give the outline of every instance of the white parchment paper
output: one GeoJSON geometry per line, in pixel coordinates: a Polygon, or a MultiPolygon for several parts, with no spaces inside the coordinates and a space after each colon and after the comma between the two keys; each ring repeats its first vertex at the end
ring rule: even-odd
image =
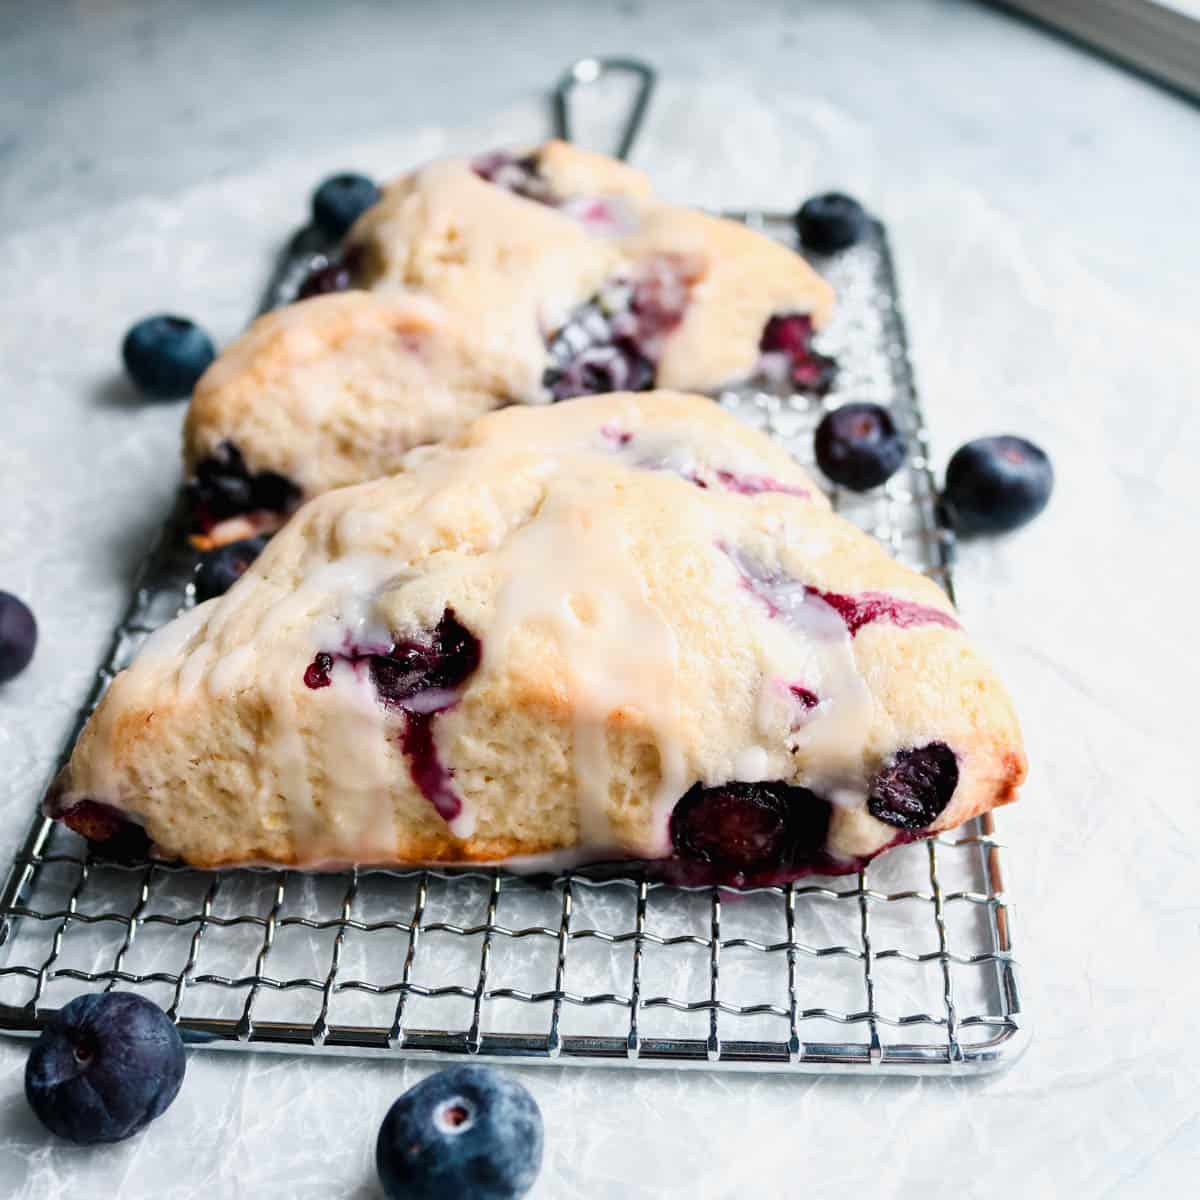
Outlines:
{"type": "MultiPolygon", "coordinates": [[[[1038,439],[1054,456],[1060,484],[1050,511],[1025,533],[964,549],[957,579],[966,622],[991,652],[1018,699],[1034,771],[1021,805],[1000,815],[1035,1044],[1013,1072],[983,1081],[808,1078],[542,1069],[519,1072],[545,1111],[548,1155],[535,1197],[656,1197],[1185,1195],[1193,1184],[1200,1130],[1194,1012],[1200,923],[1194,856],[1200,831],[1194,752],[1196,466],[1200,445],[1194,244],[1173,257],[1154,245],[1154,273],[1139,271],[1129,237],[1110,246],[1097,211],[1055,212],[1038,199],[1042,174],[1085,169],[1065,144],[1053,153],[1031,132],[1026,185],[997,198],[950,153],[896,155],[865,120],[803,88],[769,97],[744,84],[666,82],[635,157],[670,195],[708,205],[785,204],[832,182],[862,195],[890,224],[917,369],[939,461],[969,435],[1012,430],[1038,439]]],[[[90,677],[139,561],[176,487],[180,406],[145,407],[116,375],[116,346],[133,317],[168,306],[192,314],[225,342],[246,323],[280,237],[300,220],[311,182],[347,163],[383,175],[429,155],[542,135],[543,109],[530,103],[455,132],[421,129],[316,155],[280,146],[251,172],[23,228],[0,241],[5,284],[0,290],[0,586],[26,596],[37,610],[43,639],[33,668],[0,691],[0,845],[6,860],[90,677]]],[[[376,1197],[371,1160],[377,1123],[393,1098],[425,1071],[411,1064],[194,1053],[182,1097],[146,1135],[116,1147],[86,1152],[48,1141],[20,1095],[25,1045],[0,1041],[0,1192],[17,1197],[115,1196],[301,1198],[376,1197]]],[[[1132,130],[1112,132],[1133,153],[1132,130]]]]}

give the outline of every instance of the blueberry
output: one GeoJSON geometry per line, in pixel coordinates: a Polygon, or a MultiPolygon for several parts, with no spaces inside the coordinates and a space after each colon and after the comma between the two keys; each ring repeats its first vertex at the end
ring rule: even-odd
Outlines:
{"type": "Polygon", "coordinates": [[[318,256],[316,264],[298,288],[297,299],[302,300],[317,296],[354,289],[362,273],[364,251],[361,246],[353,246],[326,256],[318,256]]]}
{"type": "Polygon", "coordinates": [[[676,855],[685,860],[707,864],[729,881],[748,874],[781,870],[812,859],[820,850],[826,838],[830,814],[829,805],[809,790],[778,782],[766,783],[733,782],[714,787],[693,786],[677,804],[670,819],[670,833],[676,855]]]}
{"type": "Polygon", "coordinates": [[[959,776],[957,757],[946,743],[933,742],[921,747],[901,750],[877,773],[872,782],[868,798],[868,811],[878,819],[903,830],[914,831],[927,828],[948,805],[956,788],[959,776]]]}
{"type": "Polygon", "coordinates": [[[1053,489],[1054,473],[1048,455],[1032,442],[1016,436],[995,436],[974,440],[961,447],[950,460],[946,473],[943,507],[956,529],[965,534],[1009,532],[1025,525],[1046,507],[1053,489]]]}
{"type": "Polygon", "coordinates": [[[265,536],[257,536],[230,543],[202,555],[196,568],[194,582],[197,603],[224,594],[260,555],[268,540],[265,536]]]}
{"type": "Polygon", "coordinates": [[[315,269],[305,278],[298,291],[297,298],[303,300],[317,296],[349,290],[352,284],[351,272],[344,262],[339,259],[335,259],[315,269]]]}
{"type": "Polygon", "coordinates": [[[130,820],[119,810],[110,805],[84,798],[73,805],[62,815],[63,824],[89,841],[94,851],[102,858],[126,863],[146,860],[151,855],[151,842],[143,827],[130,820]]]}
{"type": "Polygon", "coordinates": [[[325,179],[314,192],[312,198],[312,218],[315,225],[332,239],[340,239],[350,228],[362,213],[379,201],[381,194],[379,188],[370,178],[354,173],[341,173],[325,179]]]}
{"type": "Polygon", "coordinates": [[[306,686],[312,690],[318,690],[331,685],[331,673],[334,663],[333,656],[326,652],[318,652],[305,670],[303,680],[306,686]]]}
{"type": "Polygon", "coordinates": [[[21,673],[33,658],[37,640],[37,626],[32,612],[24,602],[8,592],[0,591],[0,684],[4,683],[21,673]]]}
{"type": "Polygon", "coordinates": [[[866,491],[885,482],[899,469],[905,458],[905,444],[886,409],[873,403],[856,402],[845,404],[827,413],[817,427],[814,440],[816,461],[826,476],[835,483],[858,492],[866,491]]]}
{"type": "Polygon", "coordinates": [[[188,395],[216,355],[213,343],[202,329],[187,318],[164,314],[145,318],[130,328],[122,343],[122,357],[127,373],[140,390],[148,396],[160,399],[174,399],[188,395]]]}
{"type": "Polygon", "coordinates": [[[166,1110],[180,1090],[186,1066],[182,1041],[173,1023],[158,1006],[141,996],[129,992],[92,993],[76,997],[52,1017],[31,1050],[25,1071],[25,1090],[29,1104],[42,1123],[60,1137],[81,1144],[121,1141],[135,1134],[166,1110]]]}
{"type": "MultiPolygon", "coordinates": [[[[385,654],[348,646],[335,657],[356,664],[366,661],[368,674],[382,705],[405,715],[400,744],[409,761],[411,775],[420,790],[445,820],[454,820],[463,804],[452,786],[453,771],[441,761],[433,735],[434,719],[458,702],[457,690],[475,672],[481,660],[481,643],[457,618],[452,608],[446,608],[437,625],[424,637],[398,639],[385,654]]],[[[303,680],[308,689],[319,690],[331,685],[335,655],[324,651],[317,653],[304,670],[303,680]]]]}
{"type": "Polygon", "coordinates": [[[193,526],[205,532],[229,517],[261,508],[286,514],[298,505],[301,498],[300,490],[287,478],[274,472],[250,472],[238,448],[230,442],[223,442],[215,455],[203,459],[195,468],[195,478],[186,485],[185,492],[193,526]]]}
{"type": "Polygon", "coordinates": [[[506,151],[494,151],[478,157],[471,164],[472,170],[482,178],[519,196],[545,204],[556,204],[561,201],[553,192],[549,182],[542,177],[537,153],[517,157],[506,151]]]}
{"type": "Polygon", "coordinates": [[[867,221],[866,213],[858,201],[842,193],[832,192],[814,196],[805,201],[796,214],[796,225],[803,246],[819,253],[828,254],[842,250],[858,242],[865,232],[867,221]]]}
{"type": "Polygon", "coordinates": [[[816,351],[811,346],[814,330],[811,315],[802,313],[774,314],[766,324],[760,338],[759,348],[764,354],[783,355],[787,365],[787,378],[797,390],[822,396],[829,391],[837,376],[837,361],[816,351]]]}
{"type": "Polygon", "coordinates": [[[473,1200],[513,1200],[528,1193],[540,1169],[543,1145],[542,1117],[535,1101],[523,1085],[485,1066],[458,1066],[433,1074],[401,1096],[392,1106],[382,1122],[376,1146],[376,1167],[388,1200],[448,1200],[452,1197],[469,1197],[473,1200]]]}
{"type": "MultiPolygon", "coordinates": [[[[369,675],[381,702],[390,707],[403,709],[414,708],[422,713],[441,711],[451,702],[443,695],[440,706],[427,703],[409,704],[418,695],[431,692],[447,693],[463,684],[477,669],[481,660],[481,642],[458,620],[453,608],[446,608],[437,625],[423,638],[398,639],[385,654],[349,648],[339,656],[353,663],[366,660],[369,675]]],[[[305,684],[314,690],[328,686],[335,655],[320,651],[307,666],[304,676],[305,684]]]]}
{"type": "MultiPolygon", "coordinates": [[[[431,641],[399,640],[386,655],[372,655],[369,660],[369,674],[383,704],[404,708],[414,696],[433,690],[448,691],[461,685],[475,672],[481,660],[480,641],[458,621],[453,609],[447,607],[433,632],[431,641]]],[[[425,712],[431,711],[424,705],[419,705],[425,712]]]]}
{"type": "Polygon", "coordinates": [[[253,510],[253,488],[251,478],[240,453],[231,443],[223,443],[218,455],[205,458],[196,466],[195,477],[185,486],[189,507],[199,526],[206,528],[230,516],[253,510]]]}

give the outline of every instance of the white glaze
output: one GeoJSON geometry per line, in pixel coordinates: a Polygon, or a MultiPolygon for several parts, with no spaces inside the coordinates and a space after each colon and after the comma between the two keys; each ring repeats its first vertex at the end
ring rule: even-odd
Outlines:
{"type": "Polygon", "coordinates": [[[484,670],[505,670],[508,640],[521,628],[537,628],[553,637],[563,660],[573,716],[574,771],[582,846],[615,846],[609,819],[609,782],[606,731],[613,712],[622,709],[638,710],[654,733],[660,760],[660,785],[654,802],[656,811],[675,802],[681,793],[685,757],[678,744],[677,645],[671,625],[651,603],[617,526],[597,522],[594,514],[604,499],[585,473],[565,488],[560,486],[539,511],[537,520],[521,529],[504,549],[501,576],[504,582],[484,647],[484,670]]]}
{"type": "Polygon", "coordinates": [[[761,579],[774,573],[733,550],[729,555],[732,566],[748,579],[759,577],[760,596],[746,588],[746,603],[760,614],[761,680],[755,712],[758,729],[766,744],[781,750],[789,746],[801,762],[804,784],[833,802],[859,808],[865,801],[863,733],[873,722],[873,698],[855,663],[852,637],[835,610],[806,593],[803,583],[783,577],[761,579]],[[788,686],[795,682],[815,692],[821,703],[806,711],[788,694],[788,686]]]}
{"type": "Polygon", "coordinates": [[[735,756],[733,766],[734,776],[738,781],[757,782],[765,780],[769,772],[769,758],[767,750],[761,746],[748,746],[735,756]]]}

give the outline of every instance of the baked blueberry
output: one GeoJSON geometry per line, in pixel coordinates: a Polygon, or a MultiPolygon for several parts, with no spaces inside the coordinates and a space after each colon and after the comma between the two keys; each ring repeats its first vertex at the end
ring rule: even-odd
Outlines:
{"type": "Polygon", "coordinates": [[[778,782],[758,783],[732,782],[714,787],[693,786],[677,804],[670,819],[670,834],[677,857],[712,867],[722,882],[736,882],[742,877],[778,871],[815,859],[826,840],[830,815],[829,805],[809,790],[778,782]]]}
{"type": "Polygon", "coordinates": [[[376,1144],[376,1166],[383,1189],[389,1200],[447,1200],[451,1197],[469,1197],[473,1200],[515,1200],[530,1191],[540,1169],[543,1147],[543,1126],[540,1110],[530,1093],[518,1082],[485,1066],[456,1066],[430,1076],[397,1099],[384,1118],[376,1144]]]}
{"type": "Polygon", "coordinates": [[[506,151],[495,151],[480,156],[472,161],[471,168],[478,176],[523,198],[550,205],[557,204],[560,200],[554,194],[548,182],[540,173],[539,157],[537,153],[518,156],[506,151]]]}
{"type": "Polygon", "coordinates": [[[82,1144],[120,1141],[132,1136],[165,1111],[180,1090],[186,1067],[183,1045],[175,1025],[159,1007],[144,997],[126,991],[80,995],[52,1016],[30,1052],[25,1071],[25,1091],[30,1106],[45,1126],[58,1136],[82,1144]]]}
{"type": "Polygon", "coordinates": [[[318,690],[330,686],[332,681],[330,673],[334,662],[333,656],[326,652],[319,652],[305,670],[303,678],[305,685],[312,690],[318,690]]]}
{"type": "Polygon", "coordinates": [[[901,750],[877,773],[872,782],[868,798],[868,811],[879,820],[906,831],[923,830],[933,823],[950,802],[958,782],[959,772],[956,754],[945,743],[934,741],[922,747],[901,750]]]}
{"type": "Polygon", "coordinates": [[[804,202],[796,216],[797,229],[803,246],[818,253],[829,254],[847,248],[860,240],[865,230],[867,220],[865,212],[857,200],[843,193],[831,192],[813,196],[804,202]]]}
{"type": "Polygon", "coordinates": [[[830,391],[837,374],[837,361],[815,351],[811,345],[814,332],[811,315],[802,313],[775,314],[767,322],[760,338],[759,348],[764,358],[762,364],[769,378],[776,382],[789,384],[800,391],[821,396],[830,391]]]}
{"type": "Polygon", "coordinates": [[[453,609],[447,608],[427,639],[409,638],[396,641],[386,653],[351,648],[337,654],[319,651],[305,669],[303,680],[308,689],[319,690],[332,685],[331,673],[336,657],[355,664],[366,662],[367,671],[381,704],[404,715],[400,744],[408,759],[411,775],[419,790],[445,820],[451,821],[462,811],[462,802],[453,786],[453,772],[440,758],[434,737],[434,719],[458,703],[457,689],[475,672],[481,660],[481,642],[458,621],[453,609]]]}
{"type": "MultiPolygon", "coordinates": [[[[151,844],[145,830],[112,806],[86,799],[73,805],[62,817],[68,827],[90,842],[94,851],[102,858],[123,862],[142,861],[149,857],[151,844]]],[[[51,816],[55,815],[52,804],[47,804],[51,816]]]]}
{"type": "MultiPolygon", "coordinates": [[[[386,704],[402,707],[415,695],[435,690],[450,690],[462,684],[478,667],[482,655],[479,640],[458,621],[453,609],[446,608],[428,642],[411,639],[398,641],[386,655],[376,654],[369,657],[370,674],[380,699],[386,704]]],[[[421,704],[421,709],[429,711],[428,705],[421,704]]]]}
{"type": "Polygon", "coordinates": [[[22,672],[32,659],[36,647],[37,627],[33,613],[26,604],[17,597],[5,591],[0,591],[0,684],[7,682],[22,672]]]}
{"type": "Polygon", "coordinates": [[[224,594],[260,555],[268,540],[265,536],[256,536],[227,544],[202,555],[196,567],[194,579],[195,596],[198,603],[224,594]]]}
{"type": "Polygon", "coordinates": [[[215,454],[204,459],[196,466],[194,479],[187,484],[185,491],[194,526],[206,532],[219,522],[236,515],[261,509],[284,513],[290,512],[301,500],[299,489],[288,478],[271,471],[253,473],[248,468],[238,448],[230,442],[223,442],[215,454]]]}
{"type": "Polygon", "coordinates": [[[315,265],[299,288],[297,298],[302,300],[316,296],[350,290],[356,287],[362,263],[363,250],[359,247],[353,246],[318,258],[315,265]]]}
{"type": "Polygon", "coordinates": [[[885,482],[897,471],[904,461],[906,446],[888,411],[873,403],[855,402],[842,405],[826,414],[817,427],[814,442],[816,461],[823,472],[833,482],[857,492],[866,491],[885,482]]]}
{"type": "Polygon", "coordinates": [[[977,439],[962,446],[952,457],[947,467],[942,506],[955,528],[965,534],[1010,532],[1028,523],[1046,507],[1053,489],[1054,473],[1049,457],[1034,443],[1016,436],[1004,435],[977,439]]]}
{"type": "Polygon", "coordinates": [[[189,319],[174,315],[162,314],[145,318],[130,328],[122,342],[122,358],[129,377],[144,394],[157,399],[173,399],[189,395],[196,383],[215,357],[214,345],[207,334],[189,319]]]}
{"type": "Polygon", "coordinates": [[[360,174],[347,172],[334,175],[324,180],[315,190],[312,197],[312,218],[315,225],[332,239],[341,239],[362,213],[380,199],[380,190],[371,179],[360,174]]]}
{"type": "Polygon", "coordinates": [[[659,254],[642,259],[632,277],[613,277],[554,333],[548,343],[550,362],[542,381],[555,401],[581,396],[620,391],[641,391],[653,388],[662,339],[680,325],[690,301],[690,289],[703,272],[697,265],[681,255],[659,254]]]}

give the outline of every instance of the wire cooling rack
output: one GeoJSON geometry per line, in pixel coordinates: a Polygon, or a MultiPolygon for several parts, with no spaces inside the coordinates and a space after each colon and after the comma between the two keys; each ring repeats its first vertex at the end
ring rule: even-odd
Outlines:
{"type": "MultiPolygon", "coordinates": [[[[635,877],[606,879],[580,872],[530,880],[491,870],[361,870],[325,876],[263,869],[210,873],[170,864],[106,862],[71,832],[37,815],[0,894],[0,1032],[33,1035],[51,1012],[82,991],[121,986],[161,1003],[189,1040],[221,1048],[413,1055],[804,1071],[980,1072],[1012,1062],[1026,1042],[998,844],[988,815],[949,835],[892,850],[856,875],[741,891],[667,886],[635,877]]],[[[950,587],[951,537],[938,526],[924,425],[914,389],[885,232],[874,223],[863,243],[816,265],[838,291],[839,311],[820,341],[841,364],[836,390],[823,400],[746,390],[722,394],[719,402],[782,441],[803,462],[811,460],[812,430],[824,410],[852,397],[888,404],[912,451],[904,469],[873,495],[831,494],[837,509],[883,541],[893,554],[950,587]]],[[[193,562],[177,513],[151,554],[70,742],[105,688],[152,630],[190,605],[193,562]]],[[[311,230],[291,244],[267,297],[267,306],[291,299],[306,269],[325,249],[311,230]]],[[[729,213],[787,243],[794,239],[790,214],[729,213]]]]}

